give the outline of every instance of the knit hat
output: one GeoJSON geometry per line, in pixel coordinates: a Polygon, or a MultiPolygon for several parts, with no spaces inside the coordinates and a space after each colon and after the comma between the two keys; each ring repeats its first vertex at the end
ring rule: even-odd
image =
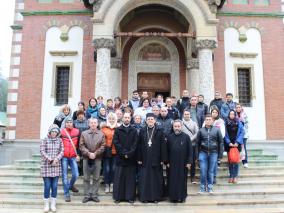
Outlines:
{"type": "Polygon", "coordinates": [[[59,128],[56,124],[53,124],[49,127],[48,132],[49,134],[53,131],[57,132],[59,134],[60,133],[60,129],[59,128]]]}
{"type": "Polygon", "coordinates": [[[68,116],[65,120],[65,123],[70,122],[74,123],[73,122],[73,121],[72,117],[68,116]]]}

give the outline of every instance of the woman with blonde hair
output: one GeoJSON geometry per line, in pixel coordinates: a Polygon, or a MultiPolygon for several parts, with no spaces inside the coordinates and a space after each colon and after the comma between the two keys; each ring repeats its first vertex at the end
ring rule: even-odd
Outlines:
{"type": "Polygon", "coordinates": [[[104,155],[103,160],[103,171],[105,186],[105,193],[111,193],[113,190],[113,182],[115,167],[115,161],[116,151],[114,146],[112,142],[114,133],[116,128],[118,127],[116,114],[112,112],[110,112],[107,117],[107,120],[106,125],[101,126],[101,129],[105,136],[106,143],[104,155]]]}
{"type": "Polygon", "coordinates": [[[53,123],[55,124],[61,129],[65,128],[65,123],[67,118],[70,117],[72,118],[72,114],[71,107],[69,105],[65,104],[60,108],[59,114],[58,114],[55,118],[53,123]]]}

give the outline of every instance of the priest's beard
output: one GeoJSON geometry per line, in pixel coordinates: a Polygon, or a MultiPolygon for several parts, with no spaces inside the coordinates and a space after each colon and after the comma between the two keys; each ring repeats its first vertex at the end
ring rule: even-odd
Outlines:
{"type": "Polygon", "coordinates": [[[175,135],[177,135],[181,134],[182,131],[180,130],[174,130],[175,135]]]}

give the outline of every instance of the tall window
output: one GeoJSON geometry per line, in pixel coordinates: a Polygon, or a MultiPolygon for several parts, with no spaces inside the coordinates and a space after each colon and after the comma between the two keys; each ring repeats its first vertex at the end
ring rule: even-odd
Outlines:
{"type": "Polygon", "coordinates": [[[235,4],[248,4],[248,0],[232,0],[232,3],[235,4]]]}
{"type": "Polygon", "coordinates": [[[251,68],[238,68],[237,70],[238,86],[238,90],[239,102],[244,106],[250,107],[251,106],[252,92],[251,73],[251,68]]]}
{"type": "Polygon", "coordinates": [[[69,82],[70,70],[70,66],[57,66],[56,69],[56,105],[68,104],[69,90],[69,82]]]}

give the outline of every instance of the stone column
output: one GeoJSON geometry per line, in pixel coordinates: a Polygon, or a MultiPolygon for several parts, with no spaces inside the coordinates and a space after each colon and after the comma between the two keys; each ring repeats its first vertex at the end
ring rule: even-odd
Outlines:
{"type": "Polygon", "coordinates": [[[200,72],[199,79],[199,93],[204,95],[205,99],[204,100],[205,103],[209,104],[210,102],[214,97],[214,83],[213,62],[213,57],[212,59],[213,49],[217,47],[216,46],[217,44],[215,40],[209,40],[205,39],[207,40],[199,40],[196,42],[196,46],[199,50],[198,54],[199,60],[199,74],[200,72]]]}
{"type": "Polygon", "coordinates": [[[188,76],[188,89],[191,95],[193,93],[199,94],[199,63],[198,59],[197,59],[191,58],[193,59],[189,59],[187,64],[188,76]]]}
{"type": "Polygon", "coordinates": [[[100,95],[104,97],[104,99],[111,98],[112,96],[111,91],[112,81],[116,79],[112,79],[111,70],[111,56],[110,54],[111,48],[114,44],[114,41],[111,39],[101,38],[97,38],[99,39],[94,39],[94,45],[97,52],[96,74],[95,91],[95,95],[96,97],[100,95]]]}
{"type": "Polygon", "coordinates": [[[121,77],[122,72],[121,71],[122,65],[121,58],[111,58],[111,72],[114,80],[115,79],[117,80],[112,81],[112,85],[111,90],[112,97],[117,97],[117,96],[121,97],[121,83],[122,75],[121,77]]]}

